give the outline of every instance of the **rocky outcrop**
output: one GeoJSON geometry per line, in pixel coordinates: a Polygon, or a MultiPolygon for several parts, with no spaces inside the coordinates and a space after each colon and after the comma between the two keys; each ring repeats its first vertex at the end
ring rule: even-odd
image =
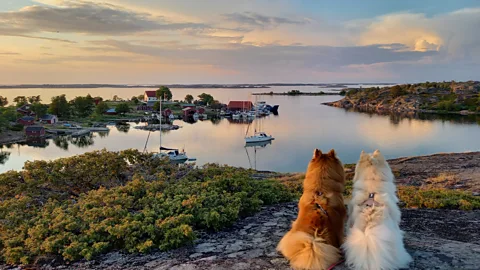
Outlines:
{"type": "Polygon", "coordinates": [[[379,95],[377,98],[373,99],[362,97],[346,97],[340,100],[333,102],[322,103],[325,105],[341,108],[350,109],[355,109],[369,111],[386,112],[407,113],[424,112],[420,108],[420,104],[423,104],[423,101],[413,96],[404,96],[396,98],[392,98],[384,95],[379,95]]]}
{"type": "MultiPolygon", "coordinates": [[[[146,255],[135,255],[116,252],[107,254],[90,261],[82,261],[67,265],[56,265],[52,263],[40,267],[40,269],[78,269],[82,270],[91,269],[144,269],[167,270],[226,269],[230,270],[241,269],[258,269],[263,270],[270,269],[285,270],[290,268],[287,261],[275,250],[277,243],[289,228],[292,221],[296,218],[297,210],[296,203],[288,203],[265,208],[254,216],[241,220],[228,230],[216,233],[205,233],[198,239],[194,245],[168,252],[158,252],[146,255]]],[[[478,229],[478,225],[480,221],[480,211],[467,212],[452,210],[438,210],[404,209],[401,227],[406,231],[405,240],[406,247],[415,260],[409,269],[477,269],[480,264],[480,235],[478,229]]],[[[341,264],[334,269],[349,269],[341,264]]]]}
{"type": "Polygon", "coordinates": [[[452,91],[441,84],[439,86],[426,88],[416,85],[397,85],[392,87],[356,89],[346,89],[347,93],[343,99],[332,102],[322,103],[325,105],[348,109],[356,109],[362,111],[372,111],[382,113],[422,113],[431,113],[472,114],[476,114],[480,113],[480,103],[478,103],[478,89],[472,86],[472,90],[452,91]]]}
{"type": "Polygon", "coordinates": [[[388,160],[389,164],[396,174],[396,180],[397,184],[419,186],[426,184],[438,184],[445,188],[470,191],[476,195],[480,195],[480,152],[467,152],[465,153],[444,153],[422,156],[407,157],[388,160]]]}
{"type": "MultiPolygon", "coordinates": [[[[69,269],[110,269],[114,270],[127,269],[161,270],[166,269],[182,270],[211,269],[226,269],[230,270],[241,269],[290,269],[288,263],[276,250],[276,246],[280,239],[290,228],[291,222],[297,217],[297,202],[292,202],[264,208],[257,214],[239,221],[227,230],[215,233],[202,231],[194,245],[167,252],[156,252],[144,255],[113,252],[97,257],[91,261],[81,261],[69,264],[47,258],[37,262],[39,266],[29,268],[50,270],[69,269]]],[[[406,232],[405,237],[406,248],[414,259],[409,269],[477,269],[480,264],[480,210],[469,211],[453,210],[402,209],[402,217],[401,228],[406,232]]],[[[480,151],[469,153],[447,153],[424,156],[399,158],[389,160],[398,184],[419,186],[436,182],[448,188],[471,191],[474,195],[479,195],[480,181],[480,151]]],[[[269,172],[258,172],[253,176],[259,180],[273,177],[277,173],[269,172]]],[[[347,166],[347,174],[353,173],[353,166],[347,166]]],[[[10,267],[0,265],[0,269],[22,269],[10,267]]],[[[346,265],[340,265],[334,269],[347,269],[346,265]]]]}

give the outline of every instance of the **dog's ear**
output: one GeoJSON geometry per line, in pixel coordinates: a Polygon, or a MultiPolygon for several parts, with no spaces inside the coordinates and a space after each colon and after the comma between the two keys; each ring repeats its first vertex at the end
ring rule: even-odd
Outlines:
{"type": "Polygon", "coordinates": [[[321,150],[317,149],[316,148],[313,152],[313,158],[316,158],[322,155],[322,154],[321,150]]]}
{"type": "Polygon", "coordinates": [[[328,156],[334,158],[336,157],[336,153],[334,149],[332,149],[328,152],[328,156]]]}
{"type": "Polygon", "coordinates": [[[373,156],[376,160],[381,161],[385,161],[385,159],[382,153],[378,150],[378,149],[374,151],[373,156]]]}
{"type": "Polygon", "coordinates": [[[366,153],[362,150],[360,154],[360,156],[359,160],[362,161],[371,160],[371,158],[370,154],[366,153]]]}

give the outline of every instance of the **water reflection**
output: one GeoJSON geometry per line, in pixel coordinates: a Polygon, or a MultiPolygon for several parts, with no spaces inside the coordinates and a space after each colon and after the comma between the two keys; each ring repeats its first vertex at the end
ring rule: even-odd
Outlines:
{"type": "Polygon", "coordinates": [[[384,116],[389,118],[391,124],[398,125],[402,120],[407,119],[411,119],[429,121],[437,121],[453,123],[458,124],[475,124],[480,125],[480,115],[472,114],[468,115],[454,114],[443,114],[427,113],[405,112],[400,112],[398,113],[377,111],[373,110],[357,109],[345,109],[345,111],[355,113],[366,114],[372,117],[379,116],[384,116]]]}
{"type": "Polygon", "coordinates": [[[224,119],[227,121],[231,124],[243,124],[247,125],[253,122],[255,120],[248,118],[247,119],[243,118],[237,119],[229,118],[224,119]]]}
{"type": "Polygon", "coordinates": [[[109,131],[105,132],[97,132],[97,134],[98,134],[100,138],[104,138],[108,136],[109,135],[109,131]]]}
{"type": "Polygon", "coordinates": [[[67,136],[58,136],[60,137],[55,137],[53,140],[54,144],[61,149],[68,151],[69,144],[67,136]]]}
{"type": "Polygon", "coordinates": [[[31,147],[38,148],[45,148],[49,146],[49,141],[44,138],[31,138],[26,141],[26,145],[27,145],[31,147]]]}
{"type": "Polygon", "coordinates": [[[245,145],[245,150],[248,160],[249,164],[251,169],[257,170],[257,150],[264,148],[268,145],[272,144],[272,141],[268,141],[264,142],[260,142],[248,143],[245,145]],[[249,151],[249,148],[253,149],[253,153],[251,158],[249,151]]]}
{"type": "Polygon", "coordinates": [[[5,164],[8,160],[10,156],[11,153],[9,152],[4,152],[2,149],[0,152],[0,165],[1,165],[5,164]]]}
{"type": "MultiPolygon", "coordinates": [[[[54,145],[63,150],[68,151],[69,147],[70,144],[76,146],[80,148],[86,148],[90,146],[94,145],[96,136],[92,133],[90,133],[90,134],[82,136],[77,137],[67,136],[59,136],[52,139],[54,145]]],[[[109,132],[100,132],[96,133],[98,134],[100,138],[104,138],[108,136],[109,132]]],[[[48,144],[48,141],[45,142],[48,144]]]]}
{"type": "Polygon", "coordinates": [[[118,124],[115,126],[116,128],[119,132],[128,133],[130,129],[130,124],[118,124]]]}
{"type": "Polygon", "coordinates": [[[222,118],[218,117],[212,117],[209,119],[212,123],[212,124],[216,125],[220,124],[220,123],[222,120],[222,118]]]}
{"type": "MultiPolygon", "coordinates": [[[[85,148],[89,146],[94,145],[94,136],[91,132],[90,134],[84,136],[76,137],[69,137],[69,141],[71,144],[76,146],[80,148],[85,148]]],[[[128,130],[127,131],[128,133],[128,130]]]]}

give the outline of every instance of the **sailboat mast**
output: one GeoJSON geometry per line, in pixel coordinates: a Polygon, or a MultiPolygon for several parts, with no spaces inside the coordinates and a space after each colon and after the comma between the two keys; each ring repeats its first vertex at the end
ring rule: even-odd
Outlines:
{"type": "Polygon", "coordinates": [[[257,117],[259,116],[258,113],[258,98],[259,97],[255,96],[255,119],[254,117],[255,125],[254,129],[255,134],[257,132],[257,128],[258,122],[257,117]]]}
{"type": "Polygon", "coordinates": [[[159,126],[160,136],[159,134],[160,138],[160,144],[159,151],[161,152],[162,136],[161,132],[162,130],[162,97],[160,97],[159,106],[160,104],[159,109],[159,126]]]}

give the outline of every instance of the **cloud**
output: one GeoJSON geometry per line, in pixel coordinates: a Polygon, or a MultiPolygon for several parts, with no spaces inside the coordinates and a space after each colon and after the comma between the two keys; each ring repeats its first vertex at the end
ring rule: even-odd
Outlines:
{"type": "Polygon", "coordinates": [[[389,14],[372,19],[359,22],[350,22],[346,24],[347,27],[354,28],[360,33],[358,36],[358,44],[365,45],[375,43],[379,44],[384,43],[400,43],[406,45],[409,49],[419,51],[425,51],[434,50],[442,52],[440,55],[457,58],[461,58],[474,55],[480,57],[480,35],[476,34],[480,26],[480,8],[469,8],[436,15],[429,17],[422,13],[401,13],[389,14]]]}
{"type": "Polygon", "coordinates": [[[291,69],[295,68],[317,70],[333,70],[351,65],[364,65],[402,61],[417,61],[425,57],[435,55],[435,51],[418,52],[414,51],[397,51],[395,44],[390,44],[394,49],[384,48],[388,45],[378,45],[343,47],[323,46],[283,46],[275,45],[257,46],[241,44],[230,44],[222,49],[191,49],[187,48],[177,49],[135,44],[117,40],[105,40],[95,42],[99,45],[106,46],[125,52],[156,57],[174,63],[211,65],[216,67],[237,70],[248,70],[252,71],[262,69],[271,70],[275,67],[280,67],[286,69],[291,69]]]}
{"type": "Polygon", "coordinates": [[[53,38],[37,36],[20,34],[16,34],[8,32],[2,32],[0,28],[0,36],[2,35],[7,36],[20,37],[24,38],[35,39],[51,41],[55,41],[65,43],[73,43],[71,44],[77,43],[77,42],[65,39],[57,38],[53,38]]]}
{"type": "Polygon", "coordinates": [[[163,17],[155,16],[145,13],[141,13],[125,9],[115,5],[104,3],[96,3],[84,1],[59,1],[63,4],[59,6],[44,6],[36,5],[24,7],[18,11],[8,12],[0,12],[0,35],[18,35],[41,32],[64,33],[78,33],[94,35],[125,35],[143,31],[166,30],[173,31],[187,29],[197,29],[208,28],[209,26],[203,24],[186,22],[178,23],[166,21],[163,17]]]}
{"type": "Polygon", "coordinates": [[[309,21],[305,20],[293,20],[288,18],[271,16],[262,15],[258,13],[252,12],[246,12],[240,13],[236,12],[234,13],[223,14],[223,16],[227,21],[236,23],[242,25],[255,27],[262,28],[269,28],[277,26],[283,24],[298,25],[302,25],[307,23],[309,21]]]}
{"type": "MultiPolygon", "coordinates": [[[[139,58],[133,59],[127,56],[109,55],[72,55],[70,56],[65,56],[47,57],[49,58],[44,57],[36,59],[19,59],[18,62],[24,63],[35,64],[39,64],[43,65],[69,63],[81,62],[82,64],[86,62],[97,63],[117,63],[121,62],[125,63],[138,62],[142,60],[138,59],[139,58]]],[[[45,54],[43,55],[53,56],[53,54],[45,54]]]]}

